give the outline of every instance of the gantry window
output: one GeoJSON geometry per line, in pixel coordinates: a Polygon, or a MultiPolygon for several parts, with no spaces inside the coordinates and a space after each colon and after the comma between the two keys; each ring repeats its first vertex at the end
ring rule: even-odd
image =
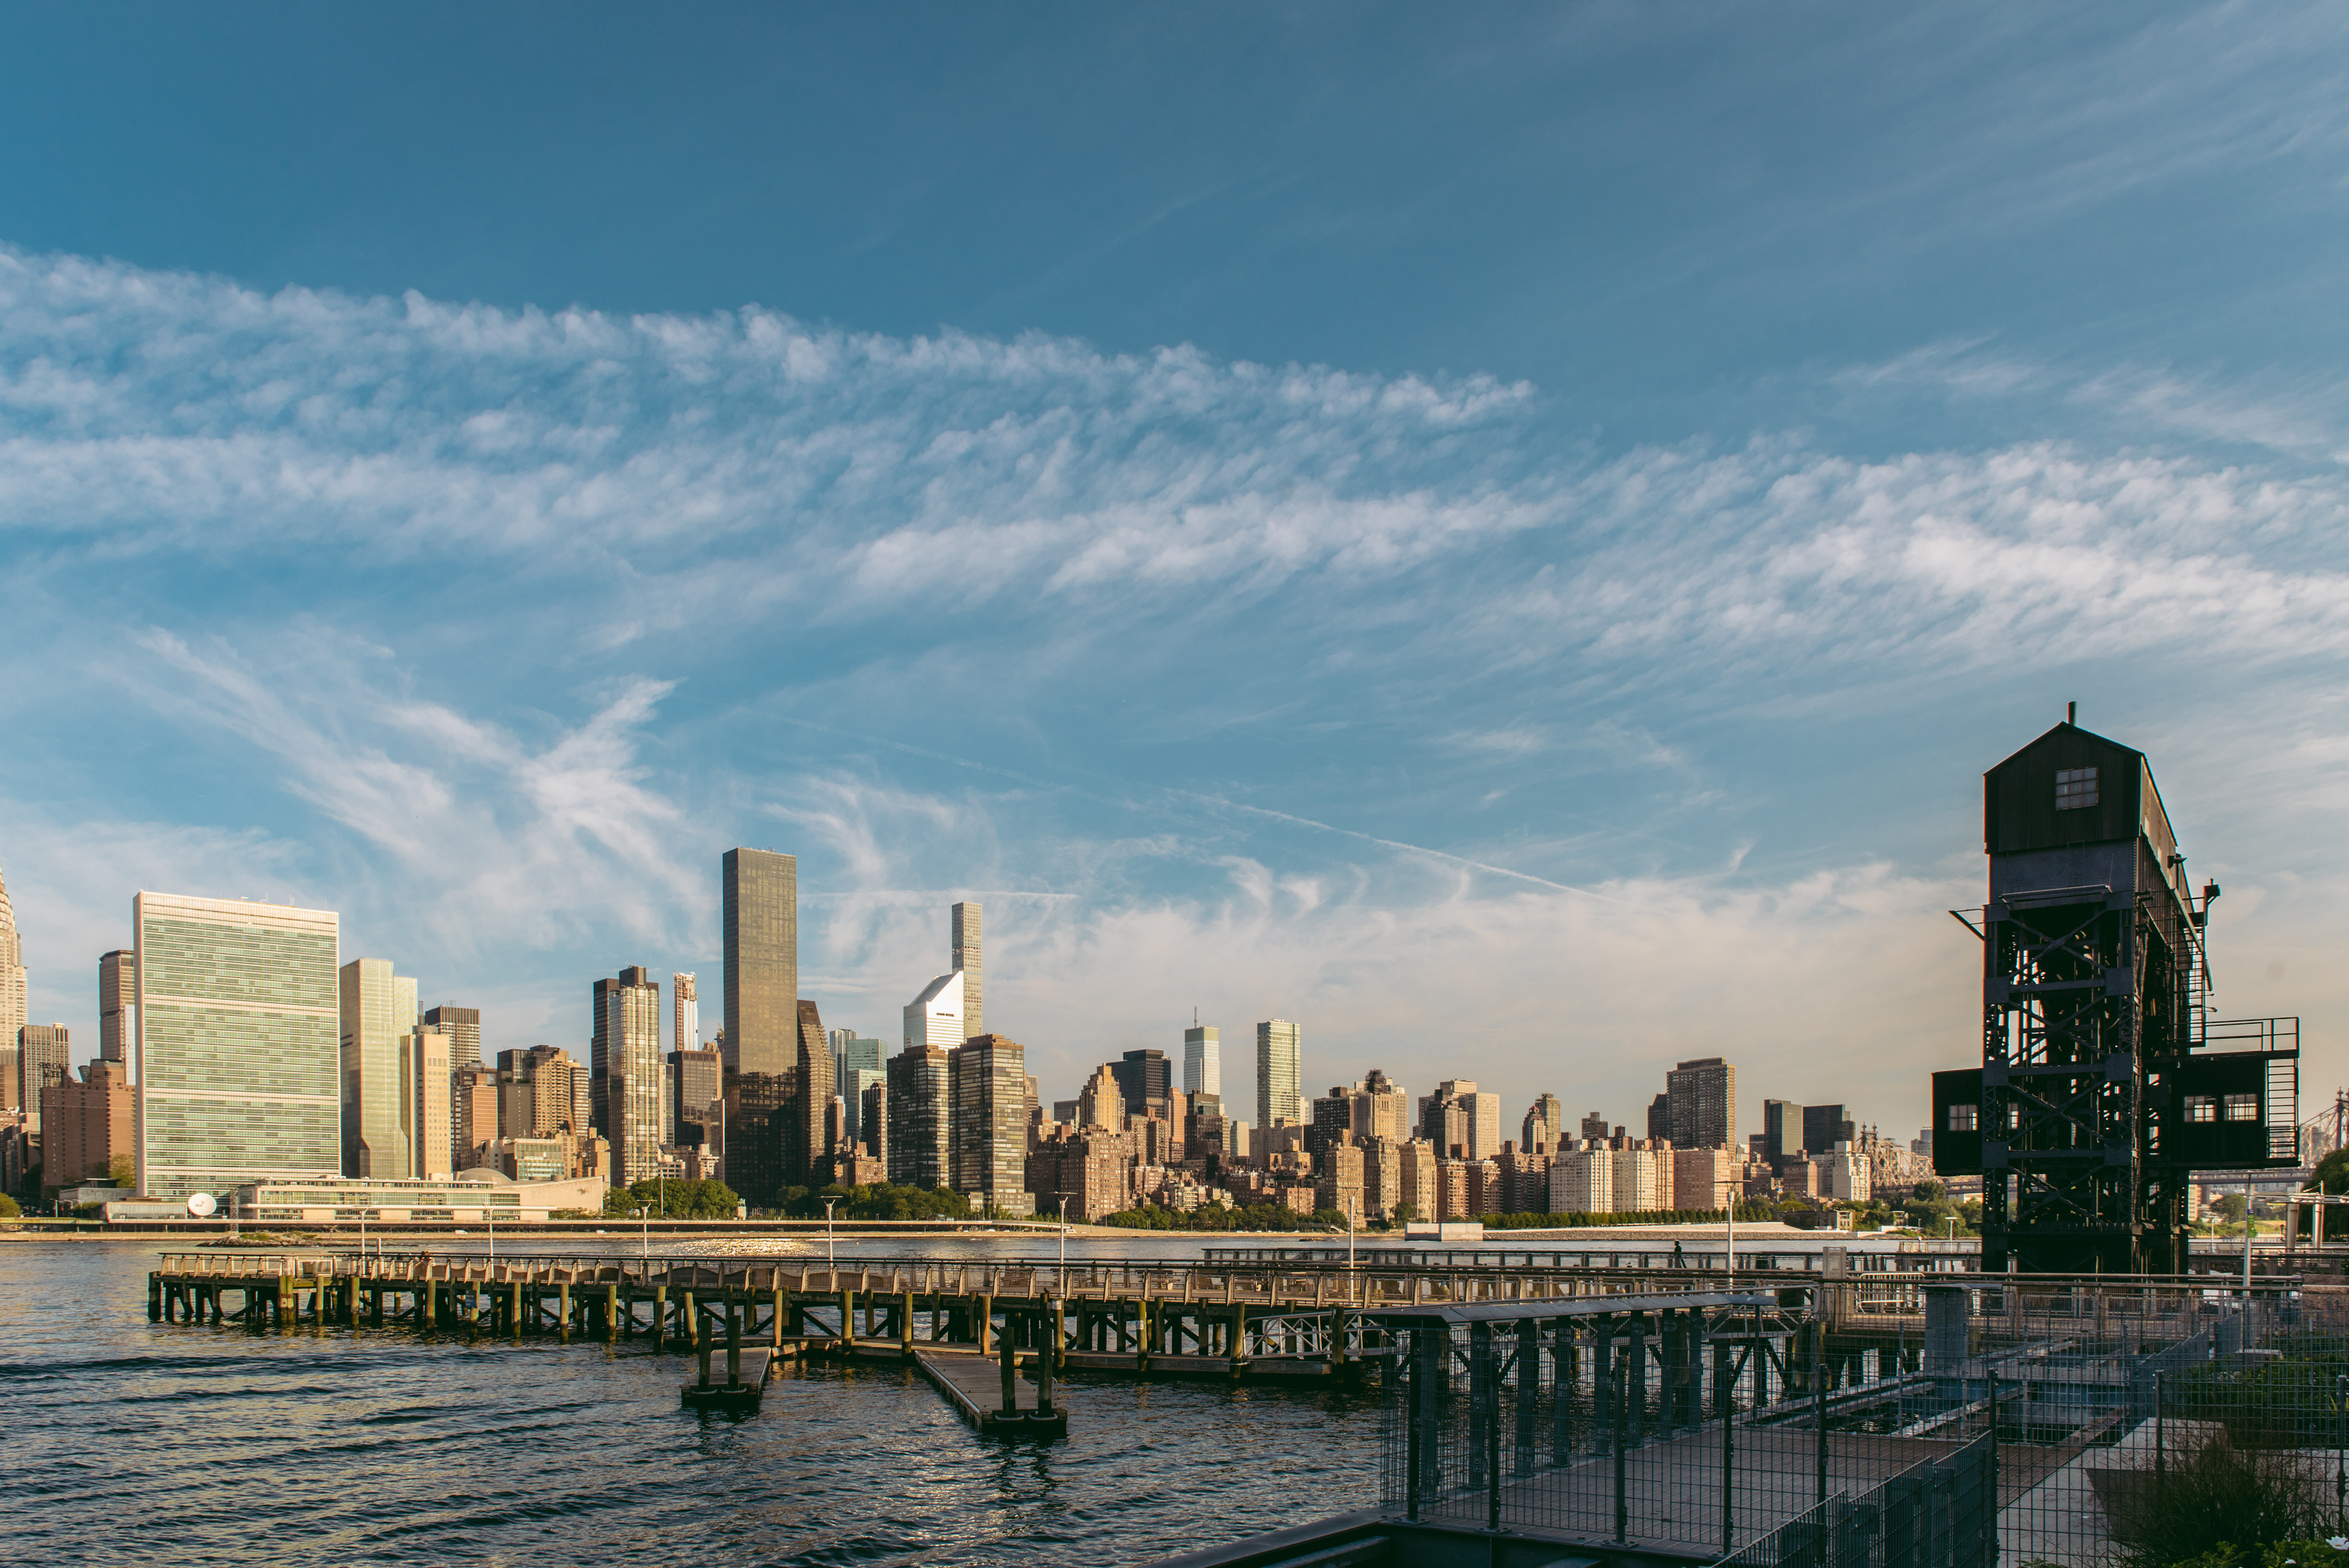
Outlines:
{"type": "Polygon", "coordinates": [[[2098,771],[2095,766],[2056,771],[2055,809],[2064,810],[2095,806],[2098,803],[2098,771]]]}

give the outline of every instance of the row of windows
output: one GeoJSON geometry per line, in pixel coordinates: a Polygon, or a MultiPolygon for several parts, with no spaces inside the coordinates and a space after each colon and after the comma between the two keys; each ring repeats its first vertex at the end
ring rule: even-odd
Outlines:
{"type": "Polygon", "coordinates": [[[141,932],[141,991],[147,996],[190,996],[267,1005],[338,1009],[336,936],[332,931],[313,933],[268,929],[154,916],[144,920],[141,932]]]}
{"type": "MultiPolygon", "coordinates": [[[[2229,1122],[2259,1122],[2261,1118],[2259,1096],[2253,1092],[2216,1096],[2187,1096],[2184,1101],[2185,1119],[2189,1123],[2216,1123],[2222,1119],[2229,1122]]],[[[1970,1134],[1979,1129],[1979,1106],[1970,1103],[1958,1103],[1947,1106],[1947,1131],[1970,1134]]]]}
{"type": "Polygon", "coordinates": [[[337,1096],[338,1033],[334,1018],[295,1013],[258,1012],[171,1004],[149,1006],[143,1023],[143,1082],[152,1089],[233,1093],[337,1096]]]}
{"type": "Polygon", "coordinates": [[[226,1100],[178,1100],[150,1096],[145,1099],[144,1131],[148,1161],[166,1167],[235,1168],[299,1171],[340,1168],[339,1114],[334,1105],[226,1100]]]}

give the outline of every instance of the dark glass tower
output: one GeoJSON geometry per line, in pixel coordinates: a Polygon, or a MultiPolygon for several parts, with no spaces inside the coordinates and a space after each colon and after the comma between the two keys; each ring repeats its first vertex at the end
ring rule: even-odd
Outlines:
{"type": "Polygon", "coordinates": [[[724,972],[724,1060],[729,1070],[779,1075],[792,1070],[799,1057],[797,975],[796,867],[793,856],[739,846],[722,857],[724,972]]]}

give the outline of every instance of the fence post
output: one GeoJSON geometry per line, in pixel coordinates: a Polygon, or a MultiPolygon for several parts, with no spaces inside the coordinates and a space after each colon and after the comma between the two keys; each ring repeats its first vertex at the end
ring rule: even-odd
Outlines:
{"type": "Polygon", "coordinates": [[[1998,1562],[1998,1520],[2001,1483],[2000,1425],[2001,1421],[1999,1376],[1994,1364],[1989,1366],[1990,1457],[1986,1499],[1983,1508],[1984,1563],[1994,1564],[1998,1562]]]}
{"type": "Polygon", "coordinates": [[[1422,1386],[1417,1420],[1420,1462],[1420,1489],[1423,1497],[1432,1499],[1439,1494],[1442,1481],[1440,1446],[1443,1401],[1445,1388],[1444,1364],[1450,1356],[1450,1329],[1415,1330],[1416,1376],[1422,1386]]]}
{"type": "Polygon", "coordinates": [[[1724,1557],[1733,1552],[1734,1532],[1734,1379],[1730,1374],[1731,1363],[1722,1358],[1715,1365],[1715,1401],[1720,1409],[1723,1429],[1721,1458],[1722,1529],[1722,1551],[1724,1557]]]}
{"type": "MultiPolygon", "coordinates": [[[[2336,1375],[2334,1381],[2336,1420],[2336,1528],[2349,1533],[2349,1376],[2336,1375]]],[[[2321,1207],[2318,1211],[2321,1217],[2324,1210],[2321,1207]]]]}
{"type": "Polygon", "coordinates": [[[1420,1417],[1423,1398],[1420,1340],[1426,1330],[1410,1330],[1405,1353],[1406,1410],[1406,1520],[1416,1522],[1420,1513],[1422,1461],[1420,1417]]]}
{"type": "Polygon", "coordinates": [[[1486,1482],[1485,1426],[1497,1403],[1494,1387],[1493,1341],[1489,1324],[1475,1321],[1469,1324],[1469,1417],[1467,1428],[1469,1453],[1468,1484],[1474,1488],[1486,1482]]]}
{"type": "Polygon", "coordinates": [[[1516,1385],[1514,1473],[1520,1477],[1530,1477],[1535,1471],[1535,1440],[1540,1379],[1540,1320],[1527,1316],[1517,1324],[1516,1385]]]}
{"type": "Polygon", "coordinates": [[[1481,1438],[1485,1450],[1487,1493],[1487,1530],[1495,1533],[1500,1531],[1502,1480],[1500,1451],[1501,1407],[1498,1364],[1488,1334],[1486,1342],[1486,1357],[1493,1366],[1488,1377],[1485,1425],[1481,1438]]]}
{"type": "Polygon", "coordinates": [[[1618,1363],[1614,1373],[1619,1384],[1612,1401],[1614,1419],[1612,1449],[1617,1542],[1628,1541],[1628,1501],[1626,1481],[1628,1389],[1620,1385],[1628,1385],[1630,1364],[1627,1359],[1618,1363]]]}
{"type": "Polygon", "coordinates": [[[1562,1317],[1554,1320],[1554,1343],[1552,1376],[1553,1404],[1552,1464],[1567,1465],[1571,1456],[1571,1401],[1577,1384],[1573,1319],[1562,1317]]]}
{"type": "Polygon", "coordinates": [[[1826,1382],[1825,1368],[1825,1334],[1823,1324],[1814,1324],[1812,1383],[1814,1390],[1816,1440],[1816,1503],[1825,1504],[1828,1494],[1829,1453],[1826,1424],[1827,1415],[1826,1382]]]}

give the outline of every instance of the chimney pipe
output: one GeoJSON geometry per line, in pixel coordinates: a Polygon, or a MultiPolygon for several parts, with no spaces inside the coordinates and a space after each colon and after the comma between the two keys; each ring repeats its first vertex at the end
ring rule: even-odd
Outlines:
{"type": "Polygon", "coordinates": [[[2076,701],[2067,701],[2066,710],[2066,724],[2076,724],[2076,713],[2077,706],[2076,701]]]}

